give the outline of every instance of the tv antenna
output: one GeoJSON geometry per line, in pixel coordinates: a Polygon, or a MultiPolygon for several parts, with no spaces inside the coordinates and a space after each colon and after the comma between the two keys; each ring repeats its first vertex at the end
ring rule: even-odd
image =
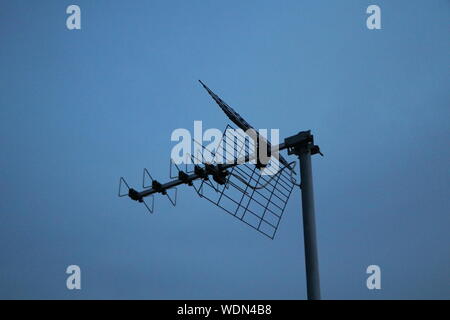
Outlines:
{"type": "Polygon", "coordinates": [[[273,146],[243,118],[203,83],[199,80],[201,84],[228,117],[239,129],[235,130],[228,125],[217,148],[213,151],[205,147],[198,141],[193,141],[201,152],[188,156],[183,169],[171,160],[170,171],[170,181],[162,183],[154,179],[144,167],[141,192],[131,188],[122,176],[119,182],[119,197],[127,196],[133,200],[144,204],[150,213],[154,213],[154,195],[158,193],[167,196],[172,205],[176,206],[177,194],[177,187],[185,184],[193,187],[199,196],[206,199],[273,240],[286,205],[294,187],[299,186],[301,190],[305,260],[307,284],[307,299],[312,300],[320,300],[320,288],[319,269],[316,234],[311,156],[317,154],[323,155],[318,146],[314,144],[314,138],[310,131],[302,131],[295,135],[284,139],[283,143],[273,146]],[[288,155],[297,155],[300,166],[300,184],[295,181],[295,161],[289,162],[278,152],[286,149],[288,155]],[[261,154],[260,149],[267,151],[265,159],[261,154]],[[249,152],[250,146],[256,148],[256,152],[249,152]],[[175,167],[178,174],[171,175],[175,167]],[[232,160],[223,162],[224,157],[232,160]],[[232,138],[228,135],[231,131],[232,138]]]}

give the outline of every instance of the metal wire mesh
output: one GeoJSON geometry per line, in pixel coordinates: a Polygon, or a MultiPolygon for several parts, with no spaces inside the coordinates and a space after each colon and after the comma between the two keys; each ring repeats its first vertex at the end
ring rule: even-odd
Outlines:
{"type": "MultiPolygon", "coordinates": [[[[194,182],[195,189],[200,196],[208,200],[241,221],[273,240],[280,223],[281,218],[293,188],[290,175],[289,169],[284,170],[275,157],[271,157],[269,162],[263,173],[254,163],[249,162],[238,165],[228,169],[227,180],[225,184],[220,184],[208,179],[194,182]]],[[[208,163],[214,164],[228,162],[235,162],[242,158],[251,156],[251,149],[252,139],[241,130],[236,130],[228,125],[222,137],[215,150],[201,145],[202,154],[191,158],[199,162],[201,167],[208,163]],[[235,137],[231,140],[227,134],[230,129],[234,130],[231,134],[235,137]]]]}

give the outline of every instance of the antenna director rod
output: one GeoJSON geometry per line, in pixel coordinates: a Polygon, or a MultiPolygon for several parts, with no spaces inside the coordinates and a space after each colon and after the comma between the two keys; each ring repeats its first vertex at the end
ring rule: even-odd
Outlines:
{"type": "MultiPolygon", "coordinates": [[[[156,193],[161,193],[165,194],[167,190],[183,184],[192,185],[192,182],[198,179],[208,179],[211,174],[219,184],[223,184],[227,181],[223,180],[229,173],[226,170],[243,163],[256,159],[256,155],[252,155],[251,157],[244,157],[237,159],[234,163],[213,165],[206,164],[205,168],[196,167],[196,172],[189,175],[183,172],[183,176],[175,180],[162,184],[154,180],[151,188],[140,192],[132,188],[129,189],[128,196],[132,199],[136,201],[142,202],[144,197],[146,197],[156,193]]],[[[272,154],[279,151],[287,148],[284,142],[271,148],[272,154]]]]}

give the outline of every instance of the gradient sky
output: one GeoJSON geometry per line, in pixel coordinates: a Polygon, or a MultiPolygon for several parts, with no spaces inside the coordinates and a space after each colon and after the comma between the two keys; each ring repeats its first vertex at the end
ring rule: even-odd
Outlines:
{"type": "Polygon", "coordinates": [[[168,179],[172,131],[177,128],[193,129],[193,120],[202,120],[204,127],[224,128],[229,121],[196,81],[202,79],[256,128],[279,128],[282,138],[310,128],[326,157],[313,159],[322,294],[325,299],[450,299],[450,211],[449,190],[450,126],[449,53],[450,1],[397,1],[199,1],[34,1],[0,0],[0,137],[1,141],[0,262],[0,298],[123,299],[302,299],[306,298],[304,258],[299,189],[294,190],[274,241],[265,237],[196,195],[187,185],[180,188],[177,208],[165,199],[157,196],[154,215],[149,215],[141,205],[117,196],[118,178],[123,175],[131,185],[139,186],[143,166],[162,182],[168,179]],[[82,31],[69,31],[66,27],[66,7],[74,2],[82,8],[82,31]],[[366,7],[372,3],[382,7],[382,31],[366,29],[366,7]],[[73,263],[82,269],[82,290],[66,290],[66,268],[73,263]],[[373,263],[382,269],[382,289],[371,291],[366,288],[366,268],[373,263]]]}

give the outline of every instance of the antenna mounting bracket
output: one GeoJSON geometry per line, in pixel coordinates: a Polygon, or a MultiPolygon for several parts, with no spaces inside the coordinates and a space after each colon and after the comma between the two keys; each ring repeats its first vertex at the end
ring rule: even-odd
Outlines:
{"type": "Polygon", "coordinates": [[[290,137],[286,138],[284,143],[289,155],[296,154],[294,155],[299,155],[306,152],[310,152],[311,155],[318,154],[323,155],[318,146],[314,144],[314,136],[312,135],[310,130],[306,131],[302,131],[295,135],[290,137]]]}

